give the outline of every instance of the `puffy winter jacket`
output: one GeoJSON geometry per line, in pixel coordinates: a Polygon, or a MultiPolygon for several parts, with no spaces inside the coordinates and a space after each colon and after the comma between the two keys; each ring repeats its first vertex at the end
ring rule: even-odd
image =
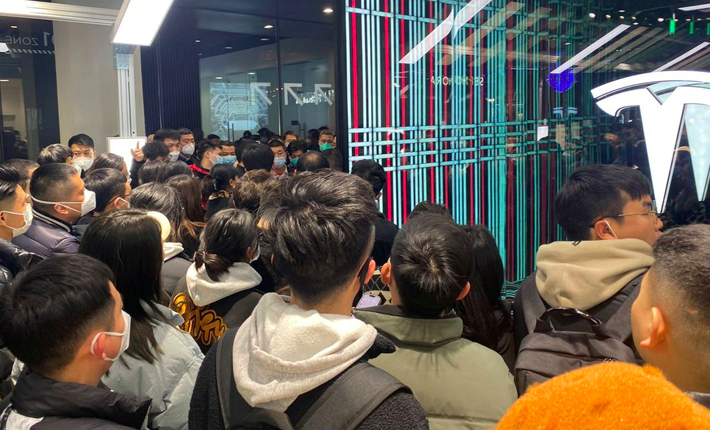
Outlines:
{"type": "Polygon", "coordinates": [[[72,228],[67,224],[54,218],[33,209],[34,218],[32,224],[26,233],[13,239],[12,243],[25,250],[36,254],[44,258],[48,258],[59,255],[77,253],[79,248],[79,241],[77,237],[72,234],[72,228]]]}

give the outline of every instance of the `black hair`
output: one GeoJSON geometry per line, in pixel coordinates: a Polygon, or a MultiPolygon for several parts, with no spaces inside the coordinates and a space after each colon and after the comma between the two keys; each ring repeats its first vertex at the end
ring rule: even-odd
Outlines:
{"type": "Polygon", "coordinates": [[[293,156],[294,152],[300,151],[304,153],[305,154],[308,150],[308,145],[304,142],[300,140],[295,140],[290,142],[287,149],[289,156],[293,156]]]}
{"type": "Polygon", "coordinates": [[[207,136],[207,140],[212,140],[216,139],[221,140],[220,136],[219,136],[215,134],[210,134],[207,136]]]}
{"type": "Polygon", "coordinates": [[[190,130],[186,128],[179,128],[177,131],[181,137],[185,135],[193,135],[194,137],[194,133],[190,130]]]}
{"type": "Polygon", "coordinates": [[[236,150],[237,144],[234,142],[226,140],[221,140],[219,144],[217,145],[220,149],[225,146],[231,146],[235,147],[235,152],[236,154],[236,150]]]}
{"type": "Polygon", "coordinates": [[[212,142],[208,140],[201,140],[197,146],[196,155],[201,162],[204,156],[208,151],[217,150],[218,146],[212,142]]]}
{"type": "Polygon", "coordinates": [[[171,161],[164,164],[158,176],[156,181],[159,183],[165,183],[173,177],[181,175],[185,175],[190,177],[194,177],[193,173],[189,166],[184,162],[180,160],[175,161],[171,161]]]}
{"type": "Polygon", "coordinates": [[[292,130],[289,130],[284,133],[284,137],[285,137],[289,135],[298,136],[297,133],[292,130]]]}
{"type": "Polygon", "coordinates": [[[94,162],[92,168],[95,169],[110,168],[122,172],[125,163],[124,159],[120,156],[112,153],[105,153],[98,156],[94,162]]]}
{"type": "Polygon", "coordinates": [[[469,280],[473,265],[469,253],[472,247],[472,240],[468,235],[464,235],[459,227],[444,216],[433,214],[419,216],[405,224],[396,237],[393,245],[390,259],[394,280],[403,305],[410,313],[430,317],[436,317],[453,308],[457,298],[461,293],[469,280]]]}
{"type": "Polygon", "coordinates": [[[495,350],[501,338],[512,329],[512,319],[501,298],[502,291],[505,280],[504,266],[494,238],[485,226],[460,226],[463,230],[472,240],[471,247],[466,254],[472,259],[473,269],[469,278],[471,293],[461,301],[456,302],[455,310],[464,322],[463,337],[495,350]]]}
{"type": "Polygon", "coordinates": [[[146,184],[150,183],[157,182],[163,171],[166,165],[166,163],[159,161],[154,161],[145,163],[141,166],[138,172],[138,178],[140,184],[146,184]]]}
{"type": "Polygon", "coordinates": [[[371,254],[374,243],[374,221],[378,213],[370,185],[362,179],[352,175],[328,171],[300,174],[281,181],[276,192],[268,200],[269,206],[264,213],[264,218],[270,221],[269,229],[273,234],[273,258],[274,266],[288,282],[293,292],[304,302],[312,304],[317,303],[341,290],[362,269],[365,258],[371,254]]]}
{"type": "Polygon", "coordinates": [[[40,166],[38,163],[32,160],[22,159],[10,159],[6,161],[1,165],[14,168],[20,175],[20,186],[24,189],[26,193],[29,189],[29,182],[30,178],[29,171],[31,169],[35,169],[40,166]]]}
{"type": "Polygon", "coordinates": [[[177,130],[171,129],[163,129],[155,132],[153,139],[159,141],[163,142],[168,139],[180,141],[181,134],[177,130]]]}
{"type": "Polygon", "coordinates": [[[320,152],[314,151],[308,151],[308,152],[300,156],[298,160],[296,170],[300,173],[309,171],[313,172],[318,171],[324,169],[328,169],[330,166],[328,159],[323,156],[320,152]]]}
{"type": "Polygon", "coordinates": [[[252,138],[252,134],[251,131],[247,130],[243,132],[242,138],[246,139],[250,139],[252,138]]]}
{"type": "Polygon", "coordinates": [[[387,176],[383,166],[373,160],[362,160],[355,163],[352,169],[351,173],[362,178],[372,185],[373,191],[376,196],[380,194],[387,180],[387,176]]]}
{"type": "Polygon", "coordinates": [[[229,183],[237,178],[237,170],[232,165],[226,164],[215,165],[211,170],[210,173],[203,181],[203,194],[207,194],[210,195],[216,192],[223,191],[231,191],[232,187],[229,183]]]}
{"type": "Polygon", "coordinates": [[[125,185],[127,181],[126,176],[114,169],[102,168],[93,170],[85,180],[85,188],[96,193],[96,206],[95,210],[99,212],[103,212],[109,203],[117,197],[125,199],[126,197],[125,185]]]}
{"type": "Polygon", "coordinates": [[[253,216],[249,212],[238,209],[224,209],[213,215],[207,222],[201,242],[200,250],[195,257],[195,265],[198,270],[204,265],[209,278],[216,282],[235,263],[240,262],[248,263],[247,249],[251,248],[254,253],[257,247],[258,231],[253,216]]]}
{"type": "Polygon", "coordinates": [[[4,206],[6,202],[9,202],[11,207],[17,195],[17,187],[20,183],[22,178],[19,172],[14,168],[4,165],[0,165],[0,205],[4,206]]]}
{"type": "Polygon", "coordinates": [[[113,275],[106,265],[90,257],[75,254],[58,256],[41,262],[20,274],[11,285],[0,294],[0,331],[5,346],[34,372],[45,375],[51,374],[64,368],[73,361],[78,350],[92,331],[113,331],[115,302],[108,283],[113,281],[113,275]]]}
{"type": "MultiPolygon", "coordinates": [[[[625,205],[632,200],[640,200],[645,196],[651,196],[651,187],[647,178],[639,171],[628,167],[616,165],[593,165],[580,168],[571,175],[555,198],[554,207],[555,218],[571,241],[590,240],[592,225],[603,217],[612,217],[622,213],[625,205]]],[[[623,222],[623,218],[616,218],[619,223],[623,222]]]]}
{"type": "Polygon", "coordinates": [[[253,143],[245,146],[242,151],[241,155],[241,159],[245,167],[246,171],[262,169],[263,170],[271,171],[274,161],[274,154],[268,145],[257,143],[253,143]]]}
{"type": "Polygon", "coordinates": [[[329,126],[324,125],[324,126],[319,127],[318,130],[319,131],[329,130],[330,129],[329,126]]]}
{"type": "Polygon", "coordinates": [[[343,167],[342,154],[336,149],[329,149],[322,152],[321,153],[328,161],[330,169],[336,171],[341,172],[343,171],[343,167]]]}
{"type": "Polygon", "coordinates": [[[131,208],[160,212],[168,218],[172,228],[170,242],[179,242],[180,240],[177,232],[184,216],[184,211],[178,191],[168,185],[155,183],[138,186],[131,194],[131,208]]]}
{"type": "Polygon", "coordinates": [[[423,201],[418,204],[415,207],[410,213],[407,220],[411,220],[416,217],[425,214],[437,214],[442,215],[449,218],[449,219],[453,220],[451,214],[447,208],[443,205],[426,201],[423,201]]]}
{"type": "Polygon", "coordinates": [[[261,207],[261,203],[265,196],[269,195],[276,191],[278,187],[278,181],[271,173],[264,170],[255,170],[246,173],[240,180],[236,182],[232,192],[232,198],[234,207],[248,211],[256,218],[261,207]]]}
{"type": "Polygon", "coordinates": [[[73,154],[72,150],[68,147],[60,144],[52,144],[43,149],[42,150],[37,160],[38,164],[41,166],[52,163],[66,164],[67,158],[71,159],[73,158],[73,154]]]}
{"type": "Polygon", "coordinates": [[[69,140],[68,145],[70,147],[73,145],[85,146],[89,147],[94,148],[94,142],[91,137],[87,135],[82,133],[71,137],[69,140]]]}
{"type": "Polygon", "coordinates": [[[319,138],[325,135],[326,136],[335,136],[335,134],[332,130],[325,128],[326,129],[321,129],[319,134],[319,138]]]}
{"type": "MultiPolygon", "coordinates": [[[[72,181],[73,176],[78,174],[75,168],[71,165],[67,164],[52,163],[40,166],[34,173],[31,179],[30,186],[32,196],[39,200],[55,202],[53,201],[66,202],[74,185],[72,181]]],[[[35,207],[43,207],[48,205],[35,202],[35,207]]]]}
{"type": "Polygon", "coordinates": [[[154,161],[161,157],[165,158],[169,156],[170,151],[166,144],[162,140],[155,139],[147,143],[143,146],[142,150],[144,154],[146,160],[154,161]]]}
{"type": "Polygon", "coordinates": [[[202,202],[201,183],[199,179],[186,175],[177,175],[169,179],[166,184],[176,190],[180,196],[181,204],[183,206],[185,217],[191,221],[199,223],[204,220],[204,212],[202,208],[202,202]]]}
{"type": "Polygon", "coordinates": [[[161,351],[153,331],[155,326],[160,320],[150,317],[143,307],[142,302],[151,308],[156,314],[161,315],[157,306],[163,295],[161,277],[163,256],[160,227],[156,220],[143,211],[132,209],[121,211],[115,211],[98,218],[91,223],[82,237],[79,252],[102,261],[110,268],[115,278],[115,286],[123,299],[123,310],[131,316],[130,346],[126,352],[128,356],[154,364],[161,351]]]}
{"type": "Polygon", "coordinates": [[[286,150],[286,146],[284,142],[281,140],[277,138],[274,138],[270,140],[267,145],[271,148],[283,147],[284,151],[286,150]]]}
{"type": "Polygon", "coordinates": [[[309,129],[307,133],[308,137],[312,144],[313,143],[317,143],[319,139],[320,131],[317,129],[309,129]]]}

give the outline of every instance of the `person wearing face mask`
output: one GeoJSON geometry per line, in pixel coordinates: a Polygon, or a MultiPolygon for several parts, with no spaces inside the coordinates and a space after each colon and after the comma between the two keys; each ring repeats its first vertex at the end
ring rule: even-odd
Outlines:
{"type": "Polygon", "coordinates": [[[114,286],[114,275],[105,264],[85,255],[66,255],[44,261],[20,275],[5,294],[0,294],[0,332],[7,347],[25,365],[12,394],[0,408],[0,428],[9,430],[19,428],[30,430],[83,430],[96,429],[109,430],[142,429],[151,407],[150,399],[134,398],[112,391],[101,383],[101,378],[118,364],[119,357],[125,357],[131,345],[131,316],[122,311],[123,303],[121,296],[114,286]],[[53,298],[50,307],[47,301],[48,296],[53,298]]]}
{"type": "Polygon", "coordinates": [[[208,140],[204,140],[200,142],[196,155],[200,161],[189,166],[193,172],[194,176],[201,180],[208,176],[215,163],[218,159],[220,150],[218,148],[215,144],[208,140]]]}
{"type": "Polygon", "coordinates": [[[263,294],[258,288],[263,279],[251,265],[259,256],[259,231],[252,215],[245,211],[237,209],[225,209],[214,215],[208,222],[202,237],[200,249],[195,257],[195,263],[191,265],[185,277],[181,279],[171,301],[171,308],[183,316],[185,321],[181,328],[192,335],[205,354],[229,327],[239,327],[251,313],[263,294]],[[213,318],[206,317],[213,314],[213,318]]]}
{"type": "Polygon", "coordinates": [[[319,145],[319,149],[321,152],[330,149],[337,149],[337,145],[334,132],[328,129],[325,129],[320,132],[318,141],[319,145]]]}
{"type": "Polygon", "coordinates": [[[79,134],[70,138],[68,146],[69,146],[73,153],[73,164],[82,170],[82,172],[87,172],[92,166],[96,157],[93,138],[85,134],[79,134]]]}
{"type": "Polygon", "coordinates": [[[131,187],[124,174],[117,170],[109,168],[100,168],[92,171],[86,179],[85,184],[86,189],[95,193],[96,197],[96,207],[94,211],[79,219],[75,227],[75,230],[80,238],[93,220],[112,211],[128,209],[130,206],[130,202],[131,187]]]}
{"type": "Polygon", "coordinates": [[[287,148],[289,161],[289,169],[291,173],[295,172],[297,168],[297,164],[300,157],[308,151],[308,147],[306,143],[300,140],[294,140],[289,143],[287,148]]]}
{"type": "Polygon", "coordinates": [[[288,161],[287,153],[285,144],[279,139],[272,139],[268,144],[274,154],[274,159],[273,166],[272,170],[274,175],[278,178],[287,177],[289,172],[287,163],[288,161]]]}
{"type": "Polygon", "coordinates": [[[179,144],[180,152],[178,160],[183,161],[189,165],[197,163],[200,161],[198,157],[195,156],[196,148],[195,143],[195,139],[194,135],[192,131],[186,128],[179,128],[177,131],[180,136],[179,144]]]}
{"type": "Polygon", "coordinates": [[[232,192],[238,180],[236,168],[229,164],[215,166],[211,171],[210,176],[207,177],[203,183],[203,192],[209,193],[205,215],[205,219],[209,220],[213,215],[222,210],[232,207],[232,192]]]}
{"type": "Polygon", "coordinates": [[[154,213],[130,209],[122,211],[115,211],[96,219],[88,228],[81,244],[80,253],[90,256],[106,264],[111,270],[116,280],[115,285],[117,292],[123,296],[123,309],[130,316],[129,345],[119,361],[115,362],[110,372],[102,377],[102,382],[117,392],[129,396],[150,398],[152,402],[148,425],[150,429],[173,430],[187,430],[189,404],[198,371],[204,358],[202,353],[191,336],[176,327],[182,323],[182,318],[161,304],[163,297],[161,274],[163,268],[162,249],[162,228],[154,213]]]}
{"type": "Polygon", "coordinates": [[[26,233],[13,239],[13,243],[23,249],[47,258],[62,254],[78,252],[79,241],[74,232],[73,227],[81,217],[87,215],[96,208],[96,197],[93,192],[85,189],[84,182],[74,168],[70,165],[53,163],[41,166],[35,171],[30,182],[31,198],[33,202],[33,221],[26,233]]]}
{"type": "Polygon", "coordinates": [[[237,161],[236,150],[236,146],[233,142],[227,141],[221,141],[216,143],[213,141],[217,146],[219,150],[218,157],[214,164],[216,165],[223,164],[234,165],[237,161]]]}

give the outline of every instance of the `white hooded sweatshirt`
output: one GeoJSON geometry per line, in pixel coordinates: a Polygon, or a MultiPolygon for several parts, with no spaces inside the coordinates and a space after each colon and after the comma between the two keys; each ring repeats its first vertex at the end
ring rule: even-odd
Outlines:
{"type": "Polygon", "coordinates": [[[374,327],[354,318],[341,315],[321,314],[316,311],[305,311],[284,301],[279,295],[273,293],[263,296],[252,314],[238,330],[233,347],[233,372],[238,391],[248,404],[283,413],[299,396],[312,390],[340,374],[365,354],[375,342],[378,333],[374,327]]]}

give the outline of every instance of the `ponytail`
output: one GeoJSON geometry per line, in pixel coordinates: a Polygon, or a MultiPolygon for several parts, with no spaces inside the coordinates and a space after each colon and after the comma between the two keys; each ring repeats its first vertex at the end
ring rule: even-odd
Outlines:
{"type": "Polygon", "coordinates": [[[195,255],[195,265],[198,270],[203,266],[204,266],[208,276],[212,281],[219,282],[219,278],[224,274],[227,273],[233,263],[227,259],[218,255],[204,252],[205,251],[198,251],[195,255]]]}

